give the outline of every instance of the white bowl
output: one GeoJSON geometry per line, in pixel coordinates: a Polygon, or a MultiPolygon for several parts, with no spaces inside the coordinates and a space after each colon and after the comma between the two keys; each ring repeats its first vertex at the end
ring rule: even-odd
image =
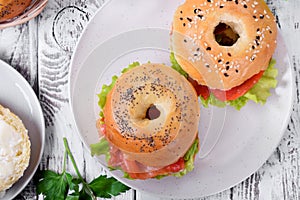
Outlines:
{"type": "Polygon", "coordinates": [[[28,167],[25,171],[23,176],[9,189],[5,192],[4,196],[0,197],[0,200],[7,200],[12,199],[18,195],[22,191],[32,178],[37,169],[40,162],[44,147],[45,130],[45,126],[44,119],[41,107],[37,97],[31,87],[25,79],[12,67],[4,62],[0,60],[0,72],[1,76],[0,83],[0,104],[9,109],[13,112],[20,117],[28,131],[29,136],[31,144],[31,151],[30,162],[28,167]]]}

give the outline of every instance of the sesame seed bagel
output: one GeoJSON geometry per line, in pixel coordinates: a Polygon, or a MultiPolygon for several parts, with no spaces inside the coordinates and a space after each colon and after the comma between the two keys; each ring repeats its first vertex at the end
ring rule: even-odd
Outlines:
{"type": "Polygon", "coordinates": [[[277,27],[274,17],[266,4],[263,0],[197,0],[187,0],[183,5],[179,6],[175,13],[173,21],[172,42],[172,47],[177,61],[186,72],[201,85],[205,85],[212,89],[218,89],[227,90],[240,85],[248,79],[261,71],[266,69],[273,54],[276,47],[277,27]],[[229,34],[232,41],[229,43],[222,39],[225,33],[226,38],[229,34]],[[230,29],[230,33],[225,32],[230,29]],[[223,31],[223,36],[219,33],[223,31]]]}
{"type": "Polygon", "coordinates": [[[13,113],[8,109],[0,105],[0,192],[8,189],[17,181],[22,177],[25,170],[29,166],[30,154],[31,150],[30,149],[31,144],[25,127],[20,118],[13,113]]]}
{"type": "Polygon", "coordinates": [[[198,100],[195,90],[187,80],[177,72],[171,68],[161,64],[150,64],[148,63],[134,68],[124,74],[119,78],[107,97],[107,101],[103,110],[105,118],[106,130],[106,137],[108,141],[122,151],[127,157],[127,159],[137,161],[144,165],[154,167],[163,167],[176,162],[179,158],[183,157],[194,141],[198,132],[198,126],[200,113],[198,100]],[[154,105],[159,113],[154,120],[147,118],[147,110],[154,105]]]}
{"type": "Polygon", "coordinates": [[[30,5],[31,1],[32,0],[0,0],[0,22],[3,21],[5,21],[13,18],[19,15],[30,5]]]}

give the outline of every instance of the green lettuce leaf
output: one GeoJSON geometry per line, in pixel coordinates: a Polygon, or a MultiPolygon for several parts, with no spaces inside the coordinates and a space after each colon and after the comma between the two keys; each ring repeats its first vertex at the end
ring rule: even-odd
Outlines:
{"type": "MultiPolygon", "coordinates": [[[[90,145],[91,153],[92,156],[97,155],[105,155],[106,159],[107,163],[108,162],[110,158],[109,147],[110,149],[108,141],[104,138],[102,138],[98,143],[92,144],[90,145]]],[[[99,101],[98,99],[98,104],[101,109],[100,113],[99,114],[102,119],[104,116],[104,114],[102,110],[104,108],[106,101],[107,96],[114,86],[118,78],[118,76],[114,75],[110,84],[108,85],[104,84],[99,94],[98,95],[99,101]]],[[[130,64],[120,72],[123,73],[121,74],[125,73],[131,69],[140,65],[140,63],[138,62],[134,62],[130,64]]],[[[101,119],[101,123],[105,123],[102,121],[101,119]]]]}
{"type": "MultiPolygon", "coordinates": [[[[176,177],[181,177],[185,175],[194,169],[194,158],[196,154],[199,150],[199,139],[197,138],[189,149],[184,156],[185,167],[182,171],[171,174],[176,177]]],[[[90,145],[91,151],[92,156],[97,155],[105,155],[106,159],[107,163],[108,162],[111,156],[110,157],[109,149],[109,145],[108,141],[104,138],[102,138],[98,143],[90,145]]],[[[125,173],[124,171],[124,176],[122,177],[133,180],[126,171],[125,173]]],[[[169,175],[159,175],[154,178],[159,179],[160,179],[169,175]]],[[[112,170],[118,169],[116,168],[112,168],[112,170]]],[[[117,168],[121,170],[123,169],[119,168],[117,168]]]]}
{"type": "Polygon", "coordinates": [[[172,64],[172,65],[171,67],[182,75],[187,78],[188,76],[188,75],[181,67],[178,63],[175,57],[175,56],[174,52],[171,52],[170,56],[170,60],[172,64]]]}
{"type": "Polygon", "coordinates": [[[274,67],[276,63],[277,62],[273,59],[272,59],[267,69],[264,73],[262,77],[244,96],[250,100],[254,101],[256,103],[265,104],[268,97],[271,96],[270,90],[271,88],[275,88],[277,86],[277,82],[276,78],[278,74],[278,70],[275,68],[274,67]]]}
{"type": "Polygon", "coordinates": [[[109,147],[109,142],[103,137],[98,143],[92,144],[90,145],[91,153],[92,156],[96,155],[100,156],[98,155],[105,155],[106,161],[108,162],[111,156],[109,152],[110,146],[109,147]]]}
{"type": "Polygon", "coordinates": [[[245,95],[243,96],[242,96],[235,100],[231,100],[227,102],[228,104],[238,110],[239,110],[244,106],[246,105],[249,99],[249,97],[248,99],[245,95]]]}
{"type": "Polygon", "coordinates": [[[185,165],[185,167],[183,171],[177,172],[173,174],[172,175],[176,177],[181,177],[185,175],[189,172],[191,172],[194,168],[194,158],[196,154],[199,150],[199,140],[197,137],[194,142],[190,148],[186,153],[184,157],[185,165]]]}
{"type": "Polygon", "coordinates": [[[98,104],[102,110],[104,107],[106,102],[106,98],[108,94],[114,86],[118,78],[116,75],[112,77],[112,81],[111,84],[107,85],[105,83],[102,87],[102,88],[101,92],[98,95],[99,100],[98,103],[98,104]]]}
{"type": "MultiPolygon", "coordinates": [[[[210,105],[216,106],[221,108],[227,106],[225,105],[229,105],[233,107],[238,110],[239,110],[244,106],[246,105],[249,100],[251,100],[255,102],[256,103],[265,104],[267,100],[267,98],[271,95],[270,90],[271,88],[275,88],[277,84],[277,82],[276,78],[278,74],[278,70],[274,67],[276,63],[275,59],[271,59],[271,60],[268,67],[261,78],[260,79],[246,94],[238,98],[238,99],[226,101],[224,102],[219,100],[212,94],[210,94],[210,95],[206,100],[200,96],[201,101],[203,106],[207,107],[210,105]]],[[[186,77],[188,77],[188,75],[181,67],[176,60],[176,59],[173,52],[171,52],[170,57],[171,62],[172,64],[172,68],[179,72],[181,74],[186,77]]]]}
{"type": "Polygon", "coordinates": [[[134,62],[130,64],[129,65],[129,66],[125,68],[120,72],[125,73],[131,69],[135,67],[140,66],[140,63],[138,62],[134,62]]]}
{"type": "MultiPolygon", "coordinates": [[[[118,76],[114,75],[110,84],[108,85],[104,84],[99,94],[98,95],[98,104],[101,109],[103,109],[105,105],[107,96],[108,94],[114,86],[118,78],[118,76]]],[[[140,63],[138,62],[134,62],[130,64],[129,63],[128,67],[124,68],[121,72],[123,73],[121,74],[125,73],[131,69],[140,65],[140,63]]],[[[99,112],[100,117],[104,117],[104,115],[102,111],[99,112]]]]}
{"type": "MultiPolygon", "coordinates": [[[[265,104],[267,100],[268,97],[271,96],[270,90],[271,88],[275,88],[277,84],[277,82],[276,78],[278,74],[278,70],[274,67],[276,63],[275,59],[272,59],[270,62],[268,67],[261,78],[260,79],[247,93],[235,100],[231,100],[222,103],[225,103],[239,110],[250,100],[254,101],[256,103],[265,104]]],[[[215,103],[211,105],[219,106],[217,105],[221,103],[215,103]]],[[[219,100],[215,98],[218,102],[219,100]]],[[[213,96],[212,94],[209,96],[213,96]]]]}
{"type": "Polygon", "coordinates": [[[207,106],[211,105],[219,107],[224,107],[226,106],[226,102],[221,101],[216,98],[213,94],[209,94],[211,95],[205,100],[201,95],[200,98],[202,103],[204,107],[209,107],[207,106]]]}
{"type": "MultiPolygon", "coordinates": [[[[197,137],[194,142],[190,148],[189,149],[184,156],[184,164],[185,166],[183,170],[175,173],[171,174],[172,176],[179,177],[179,178],[184,176],[185,175],[189,172],[191,172],[194,168],[194,158],[196,154],[199,150],[199,140],[197,137]]],[[[159,180],[169,175],[159,175],[155,177],[155,178],[159,180]]]]}

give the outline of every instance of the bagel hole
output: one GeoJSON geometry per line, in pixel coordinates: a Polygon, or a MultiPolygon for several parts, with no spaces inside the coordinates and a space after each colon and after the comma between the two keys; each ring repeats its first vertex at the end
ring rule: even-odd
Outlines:
{"type": "Polygon", "coordinates": [[[223,23],[220,23],[215,27],[214,32],[215,39],[218,44],[222,46],[232,46],[236,43],[240,36],[239,35],[232,27],[227,24],[223,23]]]}
{"type": "Polygon", "coordinates": [[[152,120],[156,119],[160,116],[160,112],[155,105],[152,105],[147,109],[146,114],[146,119],[152,120]]]}

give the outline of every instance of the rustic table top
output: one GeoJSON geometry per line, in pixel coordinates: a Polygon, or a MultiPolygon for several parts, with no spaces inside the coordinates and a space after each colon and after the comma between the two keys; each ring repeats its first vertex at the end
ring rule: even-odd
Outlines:
{"type": "MultiPolygon", "coordinates": [[[[89,180],[105,172],[88,153],[74,131],[74,129],[69,111],[69,100],[67,95],[69,66],[73,51],[81,33],[93,15],[107,0],[67,0],[63,1],[55,0],[49,0],[47,7],[39,16],[27,23],[0,31],[0,59],[6,62],[19,71],[33,87],[40,101],[44,114],[46,125],[46,141],[44,152],[39,169],[61,170],[64,149],[62,137],[67,137],[80,169],[85,178],[89,180]]],[[[202,199],[215,200],[232,199],[230,200],[247,199],[251,200],[258,199],[284,199],[295,200],[300,198],[300,101],[299,97],[300,59],[300,0],[266,0],[275,15],[288,48],[296,87],[296,94],[292,113],[283,138],[273,154],[258,171],[239,184],[225,191],[202,199]]],[[[43,199],[36,196],[36,188],[33,179],[16,199],[43,199]]],[[[123,194],[113,199],[160,199],[134,190],[130,190],[123,194]]],[[[68,170],[74,173],[72,167],[68,164],[68,170]]]]}

